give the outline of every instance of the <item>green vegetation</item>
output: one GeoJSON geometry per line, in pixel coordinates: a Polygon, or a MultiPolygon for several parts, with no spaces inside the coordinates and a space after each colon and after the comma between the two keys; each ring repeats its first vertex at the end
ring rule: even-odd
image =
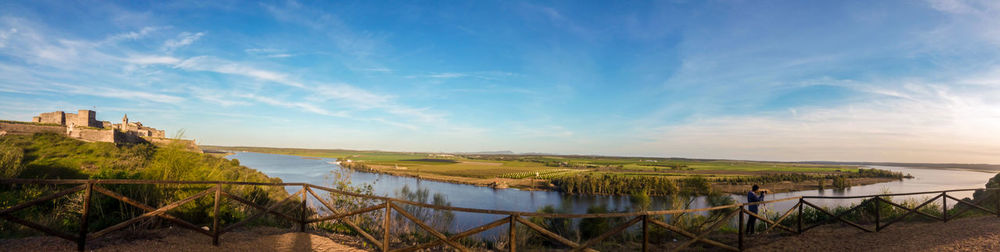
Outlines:
{"type": "MultiPolygon", "coordinates": [[[[117,145],[110,143],[80,141],[57,134],[36,134],[32,135],[7,135],[0,138],[0,176],[7,178],[88,179],[124,179],[185,180],[189,181],[208,180],[270,182],[282,182],[239,164],[240,162],[189,151],[183,142],[162,146],[146,144],[117,145]]],[[[78,228],[79,212],[83,202],[81,193],[77,193],[16,212],[13,216],[41,223],[54,228],[72,233],[78,228]]],[[[110,190],[152,206],[160,206],[188,197],[211,187],[213,185],[100,185],[110,190]]],[[[95,192],[92,203],[90,230],[98,230],[142,214],[142,210],[95,192]]],[[[66,185],[1,185],[0,190],[0,208],[4,208],[71,187],[66,185]]],[[[210,225],[214,201],[209,197],[204,197],[167,212],[197,225],[210,225]]],[[[224,190],[263,205],[288,195],[282,187],[225,186],[224,190]]],[[[228,202],[220,205],[220,222],[224,224],[234,223],[252,213],[247,207],[228,202]]],[[[3,221],[0,225],[0,237],[20,236],[35,233],[26,227],[3,221]]],[[[287,225],[292,223],[265,217],[254,224],[287,225]]],[[[147,221],[143,227],[155,227],[162,224],[155,221],[147,221]]],[[[294,202],[281,208],[295,207],[294,202]]]]}
{"type": "Polygon", "coordinates": [[[28,122],[18,121],[4,120],[0,120],[0,123],[20,124],[36,125],[45,126],[63,126],[59,124],[49,123],[44,123],[28,122]]]}
{"type": "Polygon", "coordinates": [[[491,185],[495,179],[508,179],[524,181],[506,181],[510,186],[526,188],[545,188],[573,194],[594,194],[627,195],[642,192],[651,195],[668,195],[688,190],[684,183],[687,178],[699,177],[717,185],[743,185],[788,182],[826,185],[827,180],[832,180],[834,187],[841,188],[860,183],[850,181],[861,178],[902,179],[908,177],[900,173],[875,169],[865,169],[852,166],[821,164],[745,161],[733,160],[704,160],[673,158],[608,157],[600,156],[516,155],[451,154],[335,150],[242,147],[205,147],[229,151],[246,151],[314,157],[337,158],[343,167],[366,172],[386,173],[462,183],[491,185]],[[536,180],[541,180],[542,184],[538,186],[536,180]]]}
{"type": "MultiPolygon", "coordinates": [[[[632,217],[588,218],[552,218],[530,217],[529,221],[572,241],[580,243],[604,233],[615,227],[628,221],[632,217]]],[[[697,198],[695,192],[691,191],[686,193],[674,194],[657,203],[663,205],[654,205],[649,196],[642,193],[633,194],[631,198],[632,207],[623,209],[612,209],[605,205],[595,205],[588,207],[587,213],[607,213],[641,211],[651,209],[685,209],[690,208],[697,198]]],[[[693,233],[701,233],[715,223],[722,220],[736,208],[731,208],[705,212],[671,215],[653,215],[648,217],[663,222],[693,233]]],[[[600,251],[629,251],[638,249],[642,241],[642,229],[632,228],[611,236],[593,247],[600,251]]],[[[552,250],[566,247],[560,243],[553,241],[520,224],[517,229],[518,247],[530,250],[552,250]]],[[[712,189],[705,179],[691,178],[687,183],[698,190],[705,190],[699,194],[706,195],[705,199],[708,206],[718,206],[731,205],[736,203],[732,198],[725,194],[712,189]]],[[[654,245],[679,239],[684,240],[688,238],[669,230],[653,225],[649,227],[650,240],[654,245]]],[[[548,205],[536,210],[541,213],[570,213],[570,205],[565,202],[557,206],[548,205]]],[[[723,227],[721,233],[730,233],[735,232],[733,227],[723,227]]]]}

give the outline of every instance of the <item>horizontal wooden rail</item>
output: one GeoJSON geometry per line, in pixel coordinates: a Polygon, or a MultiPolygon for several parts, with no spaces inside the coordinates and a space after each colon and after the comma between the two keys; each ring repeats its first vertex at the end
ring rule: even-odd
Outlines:
{"type": "Polygon", "coordinates": [[[769,225],[765,233],[775,228],[799,234],[823,223],[819,223],[806,228],[801,227],[803,206],[809,206],[839,222],[850,225],[868,232],[876,232],[913,214],[921,215],[937,220],[948,220],[918,211],[941,197],[947,216],[947,199],[955,200],[957,205],[968,205],[959,214],[971,209],[980,210],[1000,217],[1000,211],[986,208],[974,202],[947,195],[948,192],[980,191],[993,191],[997,197],[997,206],[1000,207],[1000,188],[957,189],[936,191],[855,196],[799,196],[756,202],[690,209],[583,214],[544,213],[444,206],[380,196],[368,195],[305,183],[275,183],[228,181],[127,180],[121,179],[0,179],[0,185],[78,185],[48,195],[17,204],[0,210],[0,218],[35,229],[54,236],[77,242],[79,250],[84,250],[87,241],[126,227],[147,218],[157,217],[213,238],[213,244],[218,245],[219,236],[266,214],[273,215],[299,225],[299,230],[304,231],[307,224],[330,221],[341,222],[362,236],[369,243],[383,251],[414,251],[445,245],[457,250],[470,250],[457,242],[462,238],[506,224],[510,230],[509,250],[514,251],[516,245],[514,226],[518,223],[574,250],[594,251],[590,247],[642,221],[643,229],[643,250],[648,249],[648,229],[650,224],[690,238],[674,249],[683,249],[695,243],[702,243],[728,250],[743,250],[743,232],[739,233],[739,248],[709,239],[709,234],[729,223],[735,215],[740,215],[739,230],[744,230],[743,215],[762,220],[769,225]],[[14,212],[81,191],[85,191],[84,206],[82,212],[80,235],[76,235],[52,229],[39,224],[15,217],[14,212]],[[630,218],[629,220],[592,239],[580,243],[567,239],[528,220],[523,217],[556,218],[630,218]],[[399,205],[407,205],[438,210],[507,216],[489,223],[449,236],[435,230],[405,210],[399,205]],[[201,185],[210,187],[185,198],[157,208],[115,192],[99,185],[201,185]],[[92,190],[146,211],[141,215],[96,232],[89,232],[87,225],[90,197],[92,190]],[[254,186],[301,186],[302,189],[268,206],[262,206],[224,190],[223,185],[254,186]],[[167,211],[210,194],[214,193],[215,202],[212,227],[209,231],[171,215],[167,211]],[[396,249],[390,247],[390,219],[393,214],[411,221],[437,239],[424,243],[396,249]],[[699,230],[697,234],[650,217],[671,215],[675,218],[688,213],[726,210],[730,211],[707,228],[699,230]],[[905,214],[882,224],[880,216],[876,213],[874,230],[843,218],[849,213],[860,209],[867,204],[876,204],[876,208],[881,203],[906,210],[905,214]],[[256,213],[236,223],[221,228],[218,221],[220,196],[256,209],[256,213]],[[384,202],[360,209],[337,209],[313,190],[323,190],[328,193],[384,202]],[[381,241],[352,221],[348,217],[384,209],[385,215],[381,241]],[[793,200],[799,201],[775,221],[747,210],[747,206],[767,204],[793,200]],[[814,204],[806,199],[852,199],[867,198],[864,202],[844,212],[834,214],[814,204]],[[882,197],[914,195],[939,194],[914,208],[908,208],[882,197]],[[333,214],[307,218],[307,202],[310,195],[333,214]],[[781,224],[787,218],[798,209],[798,229],[781,224]],[[301,207],[296,214],[283,213],[277,209],[282,206],[301,207]]]}
{"type": "Polygon", "coordinates": [[[902,193],[880,194],[865,195],[849,196],[801,196],[802,198],[811,199],[844,199],[867,198],[881,197],[902,196],[916,195],[927,194],[938,194],[950,192],[960,192],[975,191],[979,190],[988,191],[1000,190],[1000,188],[974,188],[970,189],[956,189],[948,190],[930,191],[918,192],[902,193]]]}
{"type": "Polygon", "coordinates": [[[89,184],[120,184],[125,185],[148,184],[164,185],[165,184],[192,185],[215,185],[219,184],[228,185],[247,185],[270,186],[299,186],[308,185],[305,183],[276,183],[254,182],[230,181],[190,181],[168,180],[141,180],[119,179],[95,179],[91,180],[85,179],[18,179],[0,179],[0,184],[89,184]]]}

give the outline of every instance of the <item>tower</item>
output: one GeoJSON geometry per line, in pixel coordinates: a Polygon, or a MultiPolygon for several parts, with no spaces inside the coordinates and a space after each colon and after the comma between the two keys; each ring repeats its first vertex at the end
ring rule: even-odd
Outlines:
{"type": "Polygon", "coordinates": [[[76,126],[95,127],[100,127],[100,125],[97,125],[96,116],[96,112],[91,110],[79,110],[76,118],[76,126]]]}
{"type": "Polygon", "coordinates": [[[123,118],[122,120],[121,129],[123,131],[127,131],[128,126],[128,122],[127,113],[126,113],[123,118]]]}

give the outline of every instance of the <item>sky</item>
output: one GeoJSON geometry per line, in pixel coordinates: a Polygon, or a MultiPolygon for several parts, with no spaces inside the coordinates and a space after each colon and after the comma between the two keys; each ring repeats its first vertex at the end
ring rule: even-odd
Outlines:
{"type": "Polygon", "coordinates": [[[197,140],[200,144],[432,152],[512,151],[550,153],[794,161],[816,160],[922,162],[1000,163],[1000,1],[920,1],[481,1],[261,1],[122,2],[88,1],[0,1],[0,119],[25,121],[42,112],[95,109],[99,120],[119,122],[125,112],[134,121],[197,140]]]}

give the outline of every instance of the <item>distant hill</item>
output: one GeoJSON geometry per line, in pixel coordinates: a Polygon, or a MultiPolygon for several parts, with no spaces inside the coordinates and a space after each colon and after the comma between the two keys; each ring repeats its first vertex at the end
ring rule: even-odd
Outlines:
{"type": "Polygon", "coordinates": [[[489,155],[514,155],[517,153],[507,150],[504,151],[490,151],[470,152],[456,152],[456,154],[470,154],[489,155]]]}

